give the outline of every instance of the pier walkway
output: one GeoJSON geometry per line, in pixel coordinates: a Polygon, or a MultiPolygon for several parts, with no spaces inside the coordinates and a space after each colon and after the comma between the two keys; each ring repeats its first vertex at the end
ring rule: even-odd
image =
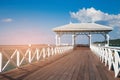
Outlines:
{"type": "Polygon", "coordinates": [[[120,80],[120,78],[116,78],[114,77],[114,73],[111,71],[109,71],[107,66],[104,66],[104,63],[101,63],[96,55],[92,53],[90,49],[86,47],[79,47],[81,48],[77,48],[71,52],[60,55],[56,55],[41,61],[30,64],[25,66],[18,69],[15,69],[11,71],[3,73],[0,73],[0,80],[120,80]]]}

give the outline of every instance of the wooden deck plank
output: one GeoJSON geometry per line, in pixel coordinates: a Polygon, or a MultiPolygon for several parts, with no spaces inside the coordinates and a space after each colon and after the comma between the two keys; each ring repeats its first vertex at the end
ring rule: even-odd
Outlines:
{"type": "Polygon", "coordinates": [[[83,79],[84,80],[83,77],[84,79],[83,73],[84,75],[83,71],[84,67],[84,56],[83,55],[85,54],[81,54],[81,56],[82,56],[80,60],[81,62],[81,63],[79,71],[77,80],[79,80],[83,79]]]}
{"type": "Polygon", "coordinates": [[[62,75],[62,78],[61,76],[59,80],[64,80],[70,79],[68,80],[72,79],[70,78],[72,75],[72,73],[74,70],[75,65],[74,67],[75,63],[75,60],[72,56],[70,59],[70,61],[69,65],[66,66],[67,68],[62,75]],[[66,79],[66,78],[67,78],[68,79],[66,79]]]}
{"type": "MultiPolygon", "coordinates": [[[[53,70],[54,71],[57,66],[59,70],[59,65],[61,64],[65,64],[63,62],[65,58],[64,58],[62,62],[62,58],[59,62],[59,60],[54,63],[51,64],[43,68],[32,74],[33,75],[31,76],[27,76],[30,77],[31,77],[31,79],[32,79],[32,78],[37,80],[37,79],[41,79],[44,80],[49,77],[50,73],[51,75],[53,70]],[[33,76],[37,75],[38,73],[40,76],[35,78],[33,77],[32,77],[33,76]],[[59,63],[59,64],[58,65],[58,63],[59,63]],[[51,68],[51,66],[52,66],[52,67],[51,68]],[[54,67],[53,68],[53,66],[54,66],[54,67]],[[42,74],[40,74],[40,73],[41,73],[42,74]],[[44,74],[43,75],[43,73],[44,73],[44,74]]],[[[27,78],[26,77],[26,79],[27,79],[27,78]]],[[[29,80],[29,79],[28,78],[28,80],[29,80]]]]}
{"type": "MultiPolygon", "coordinates": [[[[60,71],[60,66],[62,69],[64,71],[65,68],[64,66],[70,63],[67,62],[68,59],[65,60],[65,58],[59,62],[54,65],[57,65],[56,67],[55,66],[53,67],[52,65],[51,68],[53,68],[53,69],[51,69],[52,71],[49,71],[48,73],[45,74],[49,76],[45,78],[45,77],[42,77],[41,79],[44,79],[45,80],[45,79],[48,79],[48,80],[54,78],[56,73],[61,72],[62,73],[62,71],[60,71]],[[61,64],[64,64],[61,66],[61,64]],[[67,62],[67,63],[66,62],[67,62]],[[54,74],[54,75],[53,74],[54,74]],[[51,76],[52,76],[52,77],[51,76]],[[51,78],[50,77],[51,77],[51,78]]],[[[57,76],[57,75],[56,75],[57,76]]],[[[59,77],[59,76],[58,77],[59,77]]]]}
{"type": "MultiPolygon", "coordinates": [[[[72,79],[70,80],[77,80],[77,78],[79,75],[78,74],[80,69],[81,61],[78,62],[77,60],[75,67],[76,67],[73,73],[72,79]]],[[[79,57],[81,59],[83,57],[79,55],[76,56],[79,57]]],[[[76,54],[76,53],[75,52],[75,54],[76,54]]]]}
{"type": "MultiPolygon", "coordinates": [[[[88,73],[89,69],[89,64],[88,66],[89,62],[88,64],[89,60],[89,55],[87,55],[85,61],[86,63],[84,73],[84,80],[89,80],[89,71],[88,73]]],[[[88,53],[87,52],[87,54],[88,54],[88,53]]]]}
{"type": "MultiPolygon", "coordinates": [[[[61,64],[61,66],[59,68],[58,72],[54,73],[57,75],[55,76],[54,77],[54,78],[50,80],[59,80],[62,76],[64,73],[68,68],[67,66],[70,65],[71,62],[69,61],[71,56],[69,56],[65,59],[67,59],[66,62],[68,64],[65,65],[61,64]]],[[[65,62],[64,60],[63,62],[65,62]]],[[[49,80],[49,79],[48,78],[48,80],[49,80]]]]}
{"type": "Polygon", "coordinates": [[[90,49],[83,47],[75,49],[73,52],[72,52],[65,54],[60,57],[60,55],[58,56],[54,56],[54,58],[49,59],[49,58],[44,61],[39,62],[32,64],[28,64],[30,65],[20,68],[22,69],[17,69],[9,72],[3,73],[5,74],[0,74],[0,80],[120,80],[120,78],[114,78],[114,73],[112,71],[108,71],[108,67],[105,67],[103,63],[100,62],[96,55],[91,52],[90,49]],[[57,58],[55,57],[59,57],[57,58]]]}
{"type": "MultiPolygon", "coordinates": [[[[49,75],[46,79],[50,80],[54,80],[55,77],[55,80],[57,76],[60,77],[56,74],[58,73],[62,72],[61,73],[63,72],[59,70],[61,69],[59,67],[62,65],[58,65],[57,67],[52,70],[53,71],[49,73],[51,74],[47,74],[49,75]]],[[[64,69],[67,69],[63,67],[68,64],[70,63],[60,63],[63,64],[61,68],[64,72],[64,69]]],[[[57,65],[57,64],[56,63],[56,65],[57,65]]]]}
{"type": "MultiPolygon", "coordinates": [[[[66,76],[65,80],[71,80],[74,74],[75,69],[80,66],[78,66],[79,64],[77,59],[76,58],[75,60],[75,56],[74,59],[72,58],[71,60],[75,62],[73,62],[74,64],[72,66],[71,70],[69,70],[69,72],[67,73],[70,73],[66,76]]],[[[73,54],[73,56],[74,56],[78,55],[77,54],[73,54]]],[[[74,78],[74,80],[75,80],[75,79],[74,78]]]]}
{"type": "MultiPolygon", "coordinates": [[[[89,59],[91,62],[90,61],[93,72],[93,75],[91,76],[94,76],[94,80],[102,80],[96,67],[96,66],[98,63],[98,59],[94,59],[96,58],[94,56],[89,54],[89,58],[91,59],[89,59]]],[[[93,80],[92,78],[91,80],[93,80]]]]}

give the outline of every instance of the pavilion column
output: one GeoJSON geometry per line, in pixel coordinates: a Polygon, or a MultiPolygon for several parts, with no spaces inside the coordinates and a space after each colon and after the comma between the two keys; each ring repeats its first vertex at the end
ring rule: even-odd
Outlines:
{"type": "Polygon", "coordinates": [[[55,36],[56,42],[56,47],[58,44],[58,35],[56,33],[56,38],[55,36]]]}
{"type": "Polygon", "coordinates": [[[91,36],[92,38],[91,34],[88,35],[89,41],[89,47],[91,47],[91,36]]]}
{"type": "Polygon", "coordinates": [[[61,36],[59,34],[58,39],[58,44],[60,47],[61,43],[61,36]]]}
{"type": "Polygon", "coordinates": [[[61,38],[60,34],[56,34],[56,46],[60,46],[61,44],[61,38]]]}
{"type": "Polygon", "coordinates": [[[109,34],[105,34],[105,43],[106,41],[105,46],[109,46],[109,37],[110,39],[109,34]]]}
{"type": "Polygon", "coordinates": [[[72,46],[75,46],[76,42],[76,35],[74,33],[72,36],[72,46]]]}

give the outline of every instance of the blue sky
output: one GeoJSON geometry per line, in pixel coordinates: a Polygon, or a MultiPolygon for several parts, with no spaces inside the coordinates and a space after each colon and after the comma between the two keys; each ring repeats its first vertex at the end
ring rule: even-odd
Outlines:
{"type": "MultiPolygon", "coordinates": [[[[119,4],[120,6],[120,0],[0,0],[0,43],[1,45],[6,44],[27,44],[31,43],[33,44],[50,43],[54,43],[55,39],[54,38],[55,34],[52,32],[52,28],[63,25],[67,24],[71,21],[75,22],[75,18],[72,18],[70,14],[70,12],[77,12],[81,9],[85,8],[85,9],[93,7],[94,9],[99,10],[105,13],[117,15],[120,13],[120,9],[119,4]]],[[[118,33],[116,37],[115,31],[116,33],[115,29],[112,34],[111,32],[111,37],[112,35],[114,39],[115,38],[119,37],[119,35],[118,33]]],[[[120,27],[118,26],[114,28],[117,30],[120,27]]],[[[64,42],[64,38],[63,36],[63,40],[64,42]]]]}

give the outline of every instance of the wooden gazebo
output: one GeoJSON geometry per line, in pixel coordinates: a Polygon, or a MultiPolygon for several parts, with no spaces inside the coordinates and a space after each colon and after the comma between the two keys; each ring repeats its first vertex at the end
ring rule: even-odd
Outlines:
{"type": "Polygon", "coordinates": [[[113,28],[106,26],[94,23],[69,23],[71,24],[64,25],[59,27],[53,28],[53,30],[56,34],[56,44],[57,46],[61,45],[61,36],[65,34],[71,34],[72,36],[72,45],[75,46],[76,42],[76,37],[79,35],[87,35],[89,39],[89,47],[91,44],[91,40],[92,34],[102,34],[105,38],[107,47],[109,44],[109,37],[108,33],[113,30],[111,29],[113,28]]]}

